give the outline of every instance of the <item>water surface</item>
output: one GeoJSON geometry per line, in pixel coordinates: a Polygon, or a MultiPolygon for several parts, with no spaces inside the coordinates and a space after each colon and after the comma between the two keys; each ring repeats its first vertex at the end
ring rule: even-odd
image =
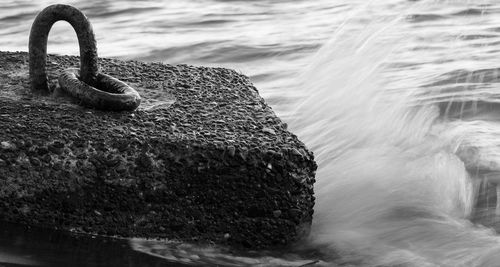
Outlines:
{"type": "MultiPolygon", "coordinates": [[[[182,63],[233,68],[249,76],[267,101],[314,152],[319,165],[315,188],[317,200],[311,235],[290,251],[236,252],[220,248],[202,248],[186,244],[173,244],[163,241],[128,240],[128,248],[163,260],[160,264],[180,263],[204,265],[253,266],[300,266],[306,264],[333,266],[500,266],[500,239],[495,229],[500,229],[500,212],[496,212],[496,185],[500,180],[500,120],[499,115],[500,4],[496,1],[437,0],[429,1],[387,0],[383,1],[303,0],[262,0],[248,1],[228,0],[92,1],[62,1],[80,7],[94,25],[100,56],[177,64],[182,63]]],[[[36,13],[52,1],[9,0],[0,10],[0,50],[27,50],[28,29],[36,13]]],[[[49,38],[49,53],[77,54],[76,39],[69,26],[58,22],[49,38]]]]}

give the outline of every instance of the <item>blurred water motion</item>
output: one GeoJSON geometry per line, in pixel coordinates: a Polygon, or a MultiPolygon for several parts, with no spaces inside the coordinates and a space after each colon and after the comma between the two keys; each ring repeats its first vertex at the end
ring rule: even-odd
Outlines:
{"type": "MultiPolygon", "coordinates": [[[[168,261],[195,264],[223,264],[233,266],[311,265],[382,266],[499,266],[500,239],[494,229],[500,229],[496,191],[500,178],[499,67],[500,49],[500,4],[496,1],[424,1],[268,0],[240,1],[236,0],[62,1],[77,6],[89,17],[95,28],[100,56],[177,64],[181,63],[233,68],[249,76],[272,107],[314,151],[319,164],[316,188],[317,202],[311,237],[293,249],[288,256],[281,252],[245,255],[217,249],[206,250],[192,245],[130,239],[128,245],[139,251],[168,261]]],[[[38,1],[4,0],[0,15],[0,50],[26,50],[29,29],[36,12],[54,1],[38,1]]],[[[49,53],[77,54],[76,38],[68,25],[57,23],[49,39],[49,53]]],[[[11,255],[22,255],[28,251],[25,247],[11,255]]]]}

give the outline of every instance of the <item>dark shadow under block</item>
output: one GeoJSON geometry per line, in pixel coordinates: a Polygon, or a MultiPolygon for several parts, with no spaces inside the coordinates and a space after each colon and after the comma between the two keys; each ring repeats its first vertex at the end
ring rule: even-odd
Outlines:
{"type": "Polygon", "coordinates": [[[143,98],[143,105],[134,112],[106,112],[83,108],[69,98],[58,93],[57,76],[65,68],[78,66],[78,57],[50,55],[48,59],[49,87],[55,90],[57,97],[32,95],[30,91],[26,53],[0,52],[0,219],[12,222],[89,233],[115,236],[167,238],[193,242],[225,244],[245,247],[262,248],[289,244],[305,234],[312,219],[314,201],[313,186],[316,167],[312,153],[291,133],[260,96],[247,77],[227,69],[100,59],[101,71],[126,82],[137,90],[143,98]]]}

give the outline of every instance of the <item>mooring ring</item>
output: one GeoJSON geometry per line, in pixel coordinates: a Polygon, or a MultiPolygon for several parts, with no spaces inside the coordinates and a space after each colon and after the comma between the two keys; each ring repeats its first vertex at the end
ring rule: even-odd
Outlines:
{"type": "Polygon", "coordinates": [[[80,104],[102,110],[111,110],[115,111],[130,110],[134,110],[140,105],[141,99],[138,92],[125,83],[111,76],[102,73],[98,73],[96,78],[95,87],[84,82],[79,79],[79,70],[75,68],[66,70],[58,77],[59,84],[64,91],[82,102],[80,104]]]}
{"type": "Polygon", "coordinates": [[[134,110],[140,105],[141,99],[137,91],[129,86],[125,83],[106,74],[99,73],[97,51],[95,38],[92,27],[86,16],[80,10],[68,5],[57,4],[46,7],[38,14],[33,23],[30,34],[29,43],[29,67],[32,92],[49,94],[46,70],[47,44],[48,35],[51,28],[54,23],[60,20],[68,21],[74,29],[77,35],[80,48],[80,71],[76,69],[70,69],[63,72],[59,77],[59,83],[62,89],[79,100],[81,104],[97,109],[118,111],[127,110],[134,110]]]}

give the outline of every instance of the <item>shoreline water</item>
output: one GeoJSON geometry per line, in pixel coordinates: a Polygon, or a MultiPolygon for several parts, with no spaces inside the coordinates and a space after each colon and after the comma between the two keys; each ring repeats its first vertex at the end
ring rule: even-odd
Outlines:
{"type": "MultiPolygon", "coordinates": [[[[136,10],[137,1],[98,1],[86,3],[74,0],[70,3],[83,5],[95,25],[102,56],[111,51],[150,60],[211,66],[228,66],[251,77],[267,101],[313,149],[319,161],[318,182],[320,189],[313,228],[315,232],[310,241],[320,243],[341,253],[340,258],[360,266],[395,262],[412,266],[495,266],[495,248],[499,238],[494,230],[497,218],[493,215],[491,224],[470,221],[474,213],[474,206],[484,189],[471,181],[485,179],[464,167],[465,162],[472,159],[472,166],[494,170],[500,161],[496,98],[499,80],[499,4],[494,1],[409,1],[403,0],[367,1],[230,1],[218,0],[146,2],[143,9],[136,10]],[[297,113],[292,112],[304,97],[312,97],[297,113]],[[452,117],[447,111],[440,113],[440,107],[451,104],[452,117]],[[473,152],[468,159],[458,155],[469,148],[473,152]],[[321,45],[320,54],[311,57],[321,45]]],[[[15,15],[0,15],[6,26],[2,47],[14,44],[12,50],[24,50],[30,18],[37,2],[10,9],[15,15]]],[[[69,29],[56,28],[49,49],[65,51],[76,48],[74,36],[62,34],[69,29]]],[[[490,216],[495,201],[492,195],[486,200],[490,216]]],[[[13,7],[21,1],[13,0],[13,7]]]]}

